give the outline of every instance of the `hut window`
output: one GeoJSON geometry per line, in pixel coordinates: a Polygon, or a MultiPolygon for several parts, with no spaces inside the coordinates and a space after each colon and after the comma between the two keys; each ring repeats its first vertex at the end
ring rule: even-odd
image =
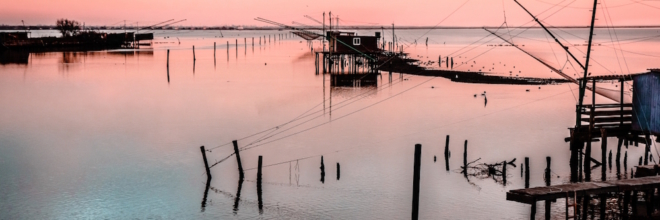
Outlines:
{"type": "Polygon", "coordinates": [[[361,39],[358,37],[354,38],[353,39],[353,45],[360,45],[361,43],[361,39]]]}

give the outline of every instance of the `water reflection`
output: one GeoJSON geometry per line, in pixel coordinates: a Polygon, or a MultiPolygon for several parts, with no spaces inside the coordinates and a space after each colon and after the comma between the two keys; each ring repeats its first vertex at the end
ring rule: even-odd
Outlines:
{"type": "Polygon", "coordinates": [[[243,178],[239,178],[238,184],[238,188],[236,194],[233,207],[233,214],[235,215],[238,213],[239,207],[240,198],[243,181],[244,181],[243,178]]]}
{"type": "Polygon", "coordinates": [[[29,53],[25,51],[14,51],[6,50],[4,51],[0,51],[0,65],[16,64],[21,65],[27,65],[29,60],[30,53],[29,53]]]}
{"type": "Polygon", "coordinates": [[[210,181],[207,181],[206,184],[203,198],[201,204],[201,212],[204,212],[207,205],[207,198],[210,187],[210,181]]]}
{"type": "Polygon", "coordinates": [[[379,74],[371,73],[366,74],[331,74],[331,86],[336,87],[376,87],[378,84],[378,78],[379,74]]]}

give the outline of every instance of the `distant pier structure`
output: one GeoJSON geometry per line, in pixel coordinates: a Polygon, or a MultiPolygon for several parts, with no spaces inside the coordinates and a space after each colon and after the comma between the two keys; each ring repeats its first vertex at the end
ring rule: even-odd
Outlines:
{"type": "Polygon", "coordinates": [[[86,51],[95,50],[118,49],[136,49],[142,46],[151,46],[154,38],[153,33],[138,33],[134,32],[118,33],[107,33],[95,31],[81,31],[74,36],[58,37],[37,37],[33,38],[29,37],[30,32],[4,32],[0,33],[0,51],[5,51],[42,52],[65,51],[86,51]]]}
{"type": "Polygon", "coordinates": [[[320,71],[324,74],[329,74],[331,77],[331,86],[338,86],[349,87],[358,86],[372,86],[377,85],[378,67],[378,58],[382,51],[378,46],[380,39],[380,32],[375,32],[375,36],[358,36],[355,32],[327,31],[325,37],[329,44],[328,50],[315,52],[315,56],[316,74],[320,71]]]}

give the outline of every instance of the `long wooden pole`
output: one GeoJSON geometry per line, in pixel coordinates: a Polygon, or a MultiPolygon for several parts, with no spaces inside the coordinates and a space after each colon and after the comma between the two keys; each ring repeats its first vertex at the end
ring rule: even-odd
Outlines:
{"type": "Polygon", "coordinates": [[[207,158],[205,153],[206,151],[204,146],[201,146],[200,149],[202,154],[205,167],[207,176],[207,182],[209,182],[212,178],[210,171],[210,168],[208,164],[207,158]]]}
{"type": "Polygon", "coordinates": [[[421,155],[422,145],[420,144],[415,144],[414,165],[413,188],[413,199],[412,216],[412,220],[417,220],[419,217],[419,205],[420,183],[420,179],[421,159],[421,155]]]}
{"type": "Polygon", "coordinates": [[[242,165],[241,160],[237,143],[237,140],[233,140],[232,142],[234,147],[234,150],[237,161],[239,173],[240,179],[243,179],[244,177],[244,173],[242,165]]]}

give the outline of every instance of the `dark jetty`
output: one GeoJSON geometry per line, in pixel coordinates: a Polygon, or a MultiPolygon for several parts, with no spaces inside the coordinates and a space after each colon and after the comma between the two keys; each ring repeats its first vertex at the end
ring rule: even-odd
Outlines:
{"type": "Polygon", "coordinates": [[[571,82],[565,79],[543,78],[521,77],[511,77],[487,75],[485,72],[472,72],[449,70],[432,70],[413,64],[413,63],[418,61],[414,59],[386,56],[384,56],[379,58],[379,66],[378,70],[385,71],[390,71],[400,73],[415,75],[441,77],[449,79],[454,82],[472,83],[495,84],[529,85],[543,85],[571,82]]]}
{"type": "Polygon", "coordinates": [[[40,52],[67,51],[85,51],[130,48],[135,48],[140,45],[139,42],[145,40],[153,40],[153,33],[137,34],[132,32],[122,33],[105,33],[93,31],[85,31],[79,33],[74,36],[60,37],[47,37],[29,38],[27,32],[10,32],[0,33],[0,51],[4,51],[8,50],[15,51],[40,52]]]}

